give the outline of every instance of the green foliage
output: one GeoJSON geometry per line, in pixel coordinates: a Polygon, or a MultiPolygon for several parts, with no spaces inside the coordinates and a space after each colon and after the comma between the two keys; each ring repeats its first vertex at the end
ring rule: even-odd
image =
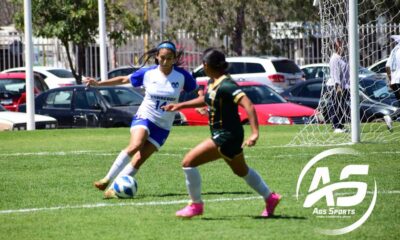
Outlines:
{"type": "MultiPolygon", "coordinates": [[[[65,43],[70,41],[76,44],[84,44],[86,47],[90,42],[94,42],[98,34],[98,0],[64,0],[60,1],[56,0],[32,0],[32,23],[34,35],[47,38],[56,37],[65,43]]],[[[106,15],[109,28],[111,23],[117,23],[117,32],[110,31],[110,38],[118,42],[122,42],[130,34],[140,34],[142,28],[142,24],[140,19],[125,9],[121,0],[110,3],[106,3],[106,15]],[[125,29],[123,34],[120,29],[125,29]]],[[[23,29],[23,13],[22,0],[14,0],[14,3],[20,6],[15,21],[18,29],[23,29]]]]}
{"type": "Polygon", "coordinates": [[[358,8],[359,13],[364,13],[359,16],[359,24],[363,24],[373,21],[371,22],[377,21],[378,16],[382,16],[386,18],[385,21],[389,21],[393,23],[397,23],[400,22],[400,16],[399,12],[400,8],[400,0],[384,0],[386,1],[378,0],[371,0],[367,1],[363,1],[362,4],[359,4],[359,10],[358,8]]]}
{"type": "Polygon", "coordinates": [[[232,40],[232,45],[227,46],[239,56],[242,52],[242,42],[246,42],[246,51],[252,54],[265,54],[273,48],[269,36],[271,22],[280,21],[313,21],[318,19],[318,12],[312,5],[312,1],[292,0],[289,1],[263,0],[201,0],[197,1],[183,0],[170,0],[168,3],[169,9],[176,9],[169,12],[169,32],[172,37],[175,30],[184,29],[189,32],[194,32],[197,43],[204,45],[212,45],[211,37],[215,35],[216,30],[220,39],[226,36],[230,36],[232,40]]]}
{"type": "MultiPolygon", "coordinates": [[[[32,0],[32,20],[33,34],[38,37],[51,38],[55,37],[59,39],[67,50],[67,56],[73,73],[78,83],[80,83],[82,74],[83,64],[83,55],[84,49],[98,37],[98,0],[32,0]],[[69,46],[70,43],[78,47],[78,66],[75,68],[70,55],[69,46]],[[77,73],[76,69],[81,71],[77,73]]],[[[106,16],[109,34],[109,38],[117,45],[124,43],[127,38],[132,35],[141,33],[143,26],[142,21],[136,16],[125,9],[123,3],[126,1],[116,0],[111,3],[107,0],[106,9],[106,16]]],[[[23,0],[13,0],[20,11],[16,13],[15,18],[16,27],[21,30],[24,28],[24,23],[23,0]]]]}

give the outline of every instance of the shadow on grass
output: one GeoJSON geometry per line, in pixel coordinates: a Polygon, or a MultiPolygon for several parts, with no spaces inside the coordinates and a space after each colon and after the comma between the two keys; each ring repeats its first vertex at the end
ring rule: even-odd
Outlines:
{"type": "Polygon", "coordinates": [[[273,215],[275,216],[267,217],[258,216],[254,216],[251,218],[265,220],[277,219],[281,219],[298,220],[305,220],[308,218],[301,216],[296,216],[280,215],[273,215]]]}
{"type": "MultiPolygon", "coordinates": [[[[203,196],[222,195],[246,195],[253,194],[253,192],[247,191],[233,191],[231,192],[227,191],[224,191],[220,192],[208,192],[202,193],[203,196]]],[[[139,196],[142,198],[149,197],[165,197],[184,196],[188,196],[188,193],[167,193],[163,194],[148,194],[139,196]]]]}
{"type": "Polygon", "coordinates": [[[266,220],[264,221],[279,219],[298,220],[305,220],[308,218],[301,216],[296,216],[280,215],[276,215],[268,218],[260,216],[253,216],[247,215],[243,216],[235,216],[217,217],[201,217],[197,219],[207,221],[213,221],[218,220],[216,221],[227,220],[236,220],[239,218],[250,218],[258,220],[266,220]]]}

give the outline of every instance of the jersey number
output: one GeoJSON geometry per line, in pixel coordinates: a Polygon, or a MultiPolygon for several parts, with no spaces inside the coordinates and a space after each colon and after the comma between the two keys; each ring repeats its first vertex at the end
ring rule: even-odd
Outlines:
{"type": "Polygon", "coordinates": [[[160,102],[158,99],[156,102],[156,110],[160,110],[164,111],[164,109],[160,108],[166,106],[167,104],[167,102],[164,102],[160,104],[160,102]]]}

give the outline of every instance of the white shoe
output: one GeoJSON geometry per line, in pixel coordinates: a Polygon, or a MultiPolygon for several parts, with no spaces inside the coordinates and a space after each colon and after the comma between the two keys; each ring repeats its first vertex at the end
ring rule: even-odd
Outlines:
{"type": "Polygon", "coordinates": [[[392,120],[390,116],[386,115],[385,114],[384,119],[386,124],[389,131],[392,132],[393,132],[392,120]]]}
{"type": "Polygon", "coordinates": [[[344,133],[348,132],[344,129],[336,128],[335,130],[334,128],[334,133],[344,133]]]}

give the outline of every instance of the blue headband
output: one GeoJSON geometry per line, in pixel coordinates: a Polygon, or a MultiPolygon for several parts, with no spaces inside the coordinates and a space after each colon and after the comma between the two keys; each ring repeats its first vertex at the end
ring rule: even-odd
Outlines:
{"type": "Polygon", "coordinates": [[[170,49],[174,52],[176,52],[176,49],[174,45],[170,43],[166,42],[161,44],[157,47],[157,50],[161,50],[159,49],[164,48],[170,49]]]}

